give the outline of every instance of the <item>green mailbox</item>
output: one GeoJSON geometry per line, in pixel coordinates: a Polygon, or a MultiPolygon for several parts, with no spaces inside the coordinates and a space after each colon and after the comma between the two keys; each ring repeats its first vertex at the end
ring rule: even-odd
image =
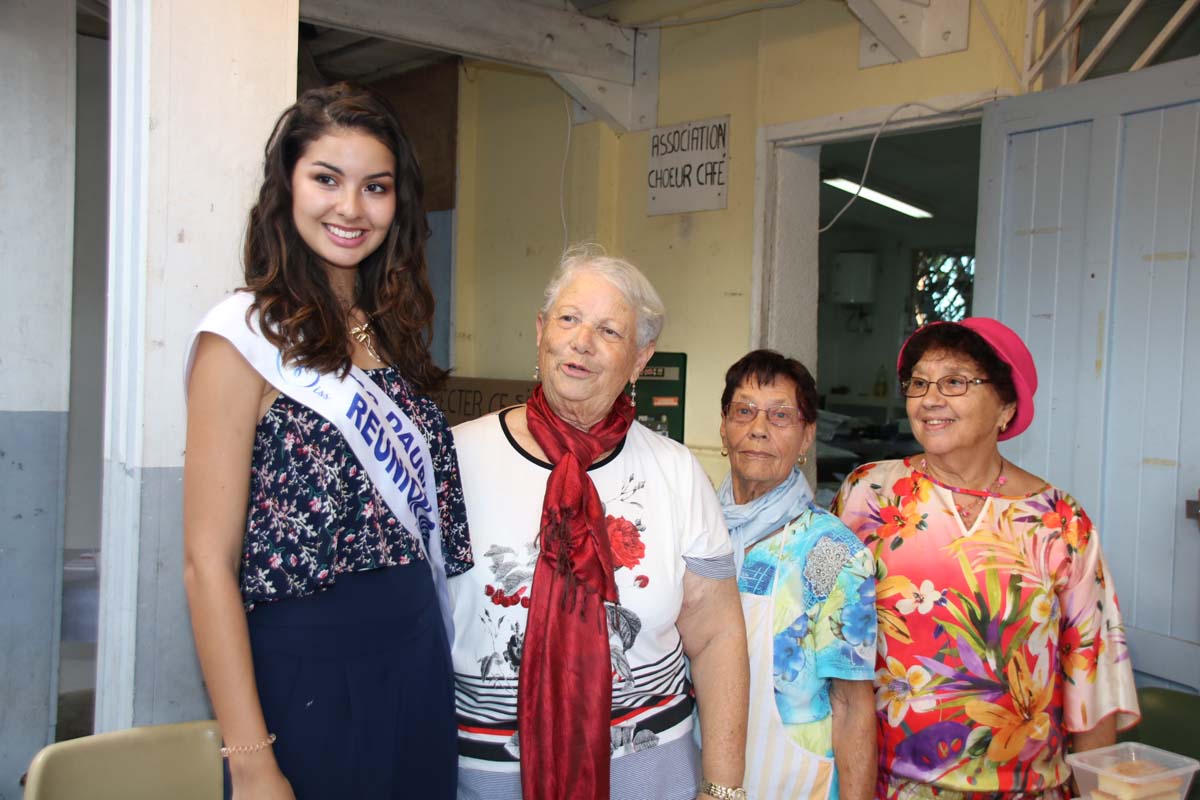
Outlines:
{"type": "Polygon", "coordinates": [[[636,406],[637,420],[649,429],[682,443],[684,439],[684,419],[687,357],[685,353],[655,352],[641,373],[637,385],[637,397],[636,406]]]}

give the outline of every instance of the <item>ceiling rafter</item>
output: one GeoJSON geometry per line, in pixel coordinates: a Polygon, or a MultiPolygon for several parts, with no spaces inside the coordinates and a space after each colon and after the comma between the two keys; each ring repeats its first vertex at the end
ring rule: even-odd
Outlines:
{"type": "Polygon", "coordinates": [[[314,56],[318,55],[323,59],[335,59],[378,47],[383,40],[368,36],[356,36],[339,45],[319,53],[314,52],[314,56]]]}
{"type": "Polygon", "coordinates": [[[316,27],[302,25],[302,37],[306,39],[308,46],[314,57],[320,58],[349,44],[372,38],[359,33],[339,30],[326,30],[320,31],[316,27]],[[316,32],[315,35],[303,36],[306,30],[316,32]]]}
{"type": "Polygon", "coordinates": [[[580,103],[614,126],[625,130],[642,129],[657,124],[657,33],[638,31],[573,11],[517,0],[301,0],[301,20],[317,25],[451,53],[546,71],[580,103]]]}
{"type": "Polygon", "coordinates": [[[848,9],[861,21],[863,31],[860,40],[860,68],[910,60],[964,50],[967,46],[970,0],[847,0],[848,9]]]}
{"type": "Polygon", "coordinates": [[[577,13],[509,0],[301,0],[301,19],[322,25],[463,55],[546,70],[557,70],[632,86],[634,31],[577,13]]]}

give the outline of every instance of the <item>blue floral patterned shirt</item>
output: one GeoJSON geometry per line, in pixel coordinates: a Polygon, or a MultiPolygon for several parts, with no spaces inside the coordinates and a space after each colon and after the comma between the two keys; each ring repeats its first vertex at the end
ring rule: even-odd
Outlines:
{"type": "Polygon", "coordinates": [[[778,534],[760,542],[748,551],[737,579],[746,620],[751,669],[751,689],[745,783],[752,796],[773,797],[797,796],[798,787],[806,787],[804,796],[836,798],[838,794],[836,771],[832,758],[832,712],[829,693],[832,679],[870,681],[874,676],[876,633],[874,559],[858,538],[830,513],[812,504],[778,534]]]}
{"type": "MultiPolygon", "coordinates": [[[[259,602],[304,596],[333,584],[337,574],[406,564],[424,560],[416,537],[396,520],[335,425],[286,395],[279,395],[257,426],[253,451],[248,513],[240,583],[246,609],[259,602]]],[[[365,371],[426,436],[436,483],[443,551],[448,575],[458,575],[470,569],[473,563],[457,459],[452,436],[443,413],[430,398],[417,393],[394,367],[384,367],[365,371]]]]}

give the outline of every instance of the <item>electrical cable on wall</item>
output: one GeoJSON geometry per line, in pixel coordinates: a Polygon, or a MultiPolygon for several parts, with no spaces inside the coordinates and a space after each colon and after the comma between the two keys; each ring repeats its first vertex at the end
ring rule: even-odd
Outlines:
{"type": "Polygon", "coordinates": [[[573,123],[572,118],[570,97],[564,95],[564,100],[566,112],[566,140],[560,179],[560,213],[563,235],[563,243],[562,252],[566,252],[569,245],[569,238],[565,207],[565,187],[566,173],[568,164],[573,123]]]}
{"type": "MultiPolygon", "coordinates": [[[[995,101],[1010,94],[998,91],[992,97],[944,109],[919,101],[907,102],[894,107],[877,128],[872,138],[858,188],[828,223],[817,230],[819,234],[829,230],[856,201],[865,185],[878,139],[891,121],[901,111],[910,107],[920,107],[939,114],[949,114],[963,111],[995,101]]],[[[694,25],[724,20],[754,12],[798,6],[806,0],[775,0],[707,16],[667,21],[652,21],[631,24],[630,27],[640,30],[662,29],[694,25]]],[[[972,0],[985,22],[989,32],[999,46],[1019,84],[1024,80],[983,0],[972,0]]],[[[560,189],[560,200],[565,203],[566,154],[564,158],[562,185],[560,189]]],[[[564,250],[568,238],[564,204],[561,208],[564,234],[564,250]]],[[[568,99],[568,152],[570,139],[570,108],[568,99]]]]}
{"type": "Polygon", "coordinates": [[[920,101],[912,101],[895,106],[878,126],[871,140],[863,170],[858,182],[859,187],[827,224],[818,229],[819,234],[828,231],[853,204],[858,198],[866,183],[877,142],[886,127],[899,112],[909,107],[920,107],[938,114],[951,114],[982,106],[995,101],[1007,94],[997,92],[991,97],[972,101],[961,105],[943,109],[920,101]]]}

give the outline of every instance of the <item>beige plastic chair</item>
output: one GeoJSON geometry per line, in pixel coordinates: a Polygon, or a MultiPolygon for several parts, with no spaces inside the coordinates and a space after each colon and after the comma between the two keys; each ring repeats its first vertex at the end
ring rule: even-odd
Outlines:
{"type": "Polygon", "coordinates": [[[221,800],[223,779],[219,729],[215,720],[140,727],[63,741],[45,747],[35,756],[28,770],[24,800],[164,800],[221,800]]]}

